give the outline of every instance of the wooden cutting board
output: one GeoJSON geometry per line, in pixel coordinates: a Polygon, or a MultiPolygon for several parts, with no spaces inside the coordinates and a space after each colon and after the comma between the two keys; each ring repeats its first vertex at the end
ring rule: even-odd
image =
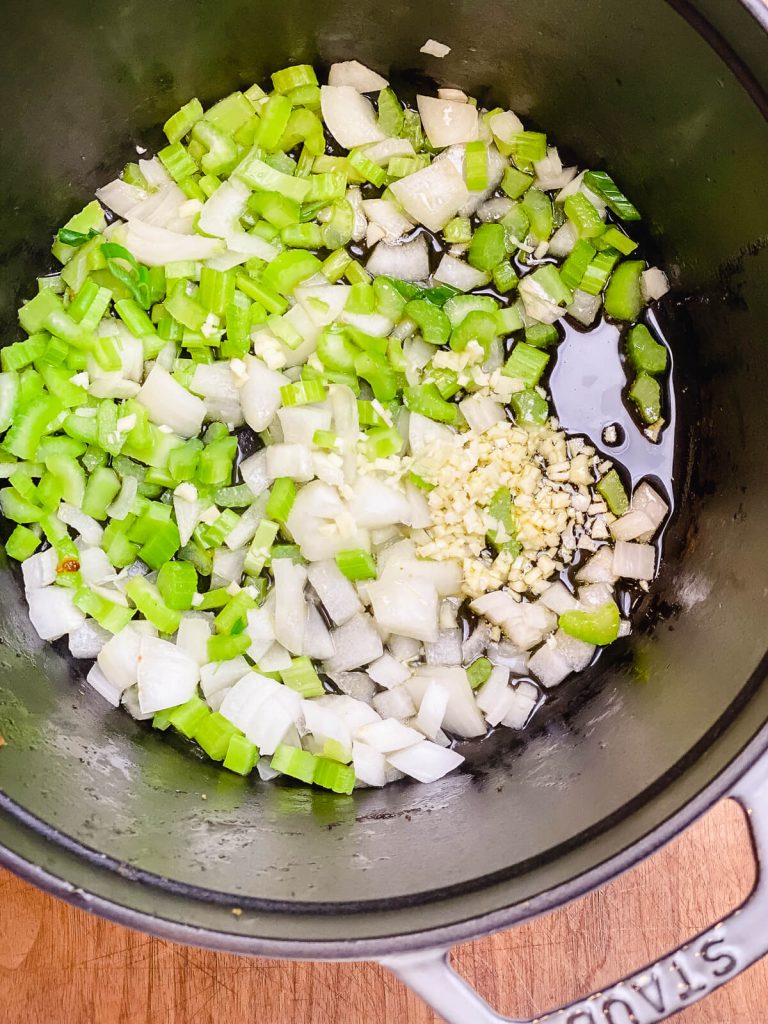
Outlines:
{"type": "MultiPolygon", "coordinates": [[[[0,870],[0,1024],[221,1024],[238,1021],[272,1024],[436,1024],[437,1018],[385,970],[369,964],[313,964],[247,959],[178,946],[106,922],[67,906],[0,870]]],[[[755,868],[741,812],[735,805],[723,803],[664,851],[606,887],[564,909],[518,929],[459,947],[454,955],[457,968],[499,1011],[526,1017],[594,991],[690,937],[743,900],[754,881],[755,868]]],[[[679,1024],[761,1024],[768,1018],[768,960],[748,971],[707,1000],[678,1016],[679,1024]]]]}

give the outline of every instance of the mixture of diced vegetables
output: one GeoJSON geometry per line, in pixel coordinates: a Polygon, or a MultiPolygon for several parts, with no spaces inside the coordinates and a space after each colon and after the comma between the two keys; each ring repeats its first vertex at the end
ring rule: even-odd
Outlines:
{"type": "Polygon", "coordinates": [[[52,251],[61,266],[18,311],[26,338],[1,349],[0,400],[2,512],[11,523],[5,551],[21,564],[31,623],[43,641],[67,637],[72,657],[94,661],[86,680],[107,701],[160,730],[174,729],[233,772],[288,777],[341,793],[406,777],[431,783],[461,765],[460,742],[501,725],[520,731],[553,688],[630,630],[632,602],[657,572],[655,538],[669,511],[664,497],[645,480],[628,493],[625,474],[582,437],[566,437],[550,409],[544,375],[555,359],[565,316],[588,328],[602,315],[622,323],[630,407],[652,441],[663,427],[669,353],[639,318],[668,288],[662,271],[647,267],[623,226],[640,215],[606,172],[565,167],[544,134],[526,129],[510,109],[485,110],[455,87],[404,105],[381,75],[353,61],[332,65],[326,86],[309,65],[276,71],[269,94],[256,85],[205,109],[194,98],[164,125],[169,144],[154,157],[130,164],[57,233],[52,251]]]}

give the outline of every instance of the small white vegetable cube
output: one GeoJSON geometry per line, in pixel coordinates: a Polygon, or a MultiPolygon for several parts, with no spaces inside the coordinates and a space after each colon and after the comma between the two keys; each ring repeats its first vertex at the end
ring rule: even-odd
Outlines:
{"type": "Polygon", "coordinates": [[[94,664],[89,671],[86,680],[90,685],[94,689],[109,703],[114,707],[119,707],[122,690],[116,687],[105,677],[98,664],[94,664]]]}
{"type": "Polygon", "coordinates": [[[325,662],[325,668],[328,673],[353,670],[369,664],[382,656],[383,646],[381,638],[370,616],[360,613],[332,631],[335,652],[334,657],[325,662]]]}
{"type": "Polygon", "coordinates": [[[591,661],[595,651],[595,646],[571,636],[562,629],[558,629],[554,636],[555,643],[570,664],[573,671],[578,672],[586,668],[591,661]]]}
{"type": "Polygon", "coordinates": [[[304,596],[304,588],[307,578],[306,569],[301,565],[296,564],[290,559],[283,558],[273,560],[272,567],[275,585],[275,633],[277,641],[293,654],[300,656],[303,652],[303,644],[306,621],[306,604],[304,596]]]}
{"type": "Polygon", "coordinates": [[[650,519],[654,531],[660,526],[669,511],[669,507],[665,500],[659,495],[651,485],[644,481],[638,485],[632,496],[631,503],[631,508],[642,512],[650,519]]]}
{"type": "Polygon", "coordinates": [[[72,590],[53,585],[26,591],[30,621],[41,639],[52,641],[79,629],[85,621],[85,615],[74,605],[72,590]]]}
{"type": "MultiPolygon", "coordinates": [[[[258,712],[262,704],[271,697],[282,684],[249,669],[246,662],[246,671],[235,681],[231,680],[220,688],[216,679],[211,679],[204,668],[202,682],[204,693],[210,692],[213,696],[222,689],[226,689],[226,695],[219,708],[220,714],[246,733],[252,719],[258,712]]],[[[226,673],[234,675],[234,662],[245,662],[245,659],[233,659],[231,663],[225,662],[220,664],[221,679],[225,679],[225,666],[232,664],[233,668],[226,673]]]]}
{"type": "Polygon", "coordinates": [[[212,633],[210,619],[203,614],[190,613],[182,616],[176,639],[177,646],[186,652],[201,666],[207,662],[207,643],[212,633]]]}
{"type": "Polygon", "coordinates": [[[539,597],[539,602],[546,607],[558,615],[570,610],[576,610],[579,606],[579,601],[562,582],[556,581],[549,586],[539,597]]]}
{"type": "Polygon", "coordinates": [[[430,165],[393,183],[390,188],[395,197],[409,216],[433,231],[440,231],[458,212],[470,196],[462,175],[449,160],[434,162],[430,165]]]}
{"type": "Polygon", "coordinates": [[[388,718],[361,727],[354,733],[354,738],[359,740],[386,754],[425,741],[421,733],[405,725],[393,718],[388,718]]]}
{"type": "Polygon", "coordinates": [[[418,713],[415,722],[416,727],[430,739],[434,741],[442,727],[450,697],[449,691],[438,680],[433,680],[428,685],[421,700],[418,713]]]}
{"type": "Polygon", "coordinates": [[[261,359],[248,355],[245,360],[248,377],[240,389],[240,399],[245,420],[252,429],[258,432],[265,430],[270,425],[282,403],[281,388],[290,383],[289,378],[277,371],[269,368],[261,359]]]}
{"type": "Polygon", "coordinates": [[[399,661],[389,653],[384,653],[381,657],[368,666],[368,674],[372,680],[382,686],[389,689],[405,682],[411,676],[411,671],[399,661]]]}
{"type": "Polygon", "coordinates": [[[418,744],[389,754],[387,760],[391,766],[422,783],[433,782],[454,770],[464,761],[464,757],[454,750],[448,749],[426,740],[418,744]]]}
{"type": "Polygon", "coordinates": [[[387,79],[356,60],[333,63],[329,70],[328,83],[332,86],[350,86],[360,93],[377,92],[387,87],[388,83],[387,79]]]}
{"type": "Polygon", "coordinates": [[[182,386],[165,370],[156,364],[149,373],[137,396],[137,400],[147,409],[151,421],[157,425],[167,425],[178,435],[189,438],[197,435],[201,430],[206,410],[205,403],[182,386]]]}
{"type": "Polygon", "coordinates": [[[655,572],[656,551],[652,545],[627,542],[619,540],[616,544],[613,553],[612,569],[614,574],[619,577],[643,580],[651,580],[655,572]]]}
{"type": "Polygon", "coordinates": [[[386,769],[386,760],[384,754],[365,743],[356,740],[352,745],[353,757],[353,765],[357,782],[376,787],[382,787],[387,784],[386,769]]]}
{"type": "Polygon", "coordinates": [[[437,589],[434,585],[423,580],[413,579],[386,581],[373,581],[368,586],[368,593],[378,625],[386,631],[424,641],[433,642],[438,638],[438,614],[439,606],[437,589]]]}
{"type": "Polygon", "coordinates": [[[135,621],[127,624],[120,632],[109,639],[98,653],[98,662],[99,666],[112,685],[124,690],[137,683],[138,674],[138,663],[142,636],[157,636],[157,631],[150,623],[143,621],[135,621]]]}
{"type": "Polygon", "coordinates": [[[477,706],[474,694],[468,682],[466,670],[460,667],[421,667],[408,681],[407,685],[416,704],[420,705],[426,691],[431,682],[437,681],[449,692],[449,699],[442,727],[446,730],[457,735],[468,738],[485,735],[486,724],[477,706]]]}
{"type": "MultiPolygon", "coordinates": [[[[397,274],[398,279],[412,282],[425,280],[429,275],[429,258],[426,243],[423,235],[403,244],[390,244],[384,240],[378,242],[370,255],[366,268],[373,277],[397,274]]],[[[409,231],[414,226],[409,223],[409,231]]]]}
{"type": "Polygon", "coordinates": [[[92,620],[87,619],[82,626],[69,634],[69,649],[72,656],[79,659],[85,659],[96,658],[105,644],[111,639],[112,634],[92,620]]]}
{"type": "Polygon", "coordinates": [[[417,99],[418,108],[424,127],[425,132],[431,145],[436,148],[443,148],[453,145],[475,141],[478,137],[478,115],[476,107],[468,103],[419,95],[417,99]]]}
{"type": "Polygon", "coordinates": [[[507,712],[502,721],[502,725],[516,729],[522,729],[527,723],[539,700],[539,690],[531,683],[523,681],[512,690],[512,695],[507,712]]]}
{"type": "Polygon", "coordinates": [[[417,710],[409,691],[403,684],[375,695],[372,702],[376,711],[384,718],[392,718],[403,721],[415,715],[417,710]]]}
{"type": "Polygon", "coordinates": [[[335,560],[329,559],[311,563],[307,569],[309,581],[320,599],[331,620],[337,625],[341,625],[363,610],[362,604],[352,583],[341,573],[335,560]]]}
{"type": "Polygon", "coordinates": [[[155,712],[184,703],[195,694],[200,676],[199,665],[191,656],[171,642],[155,637],[144,636],[141,640],[138,662],[138,681],[140,706],[143,713],[155,712]]]}
{"type": "Polygon", "coordinates": [[[457,628],[439,629],[437,641],[425,644],[425,653],[427,664],[434,665],[460,665],[462,660],[461,630],[457,628]]]}
{"type": "Polygon", "coordinates": [[[214,695],[233,686],[251,673],[251,668],[244,657],[240,656],[233,659],[205,664],[200,668],[200,685],[206,700],[210,700],[214,695]]]}
{"type": "Polygon", "coordinates": [[[571,664],[557,644],[552,639],[540,647],[531,657],[529,663],[529,670],[545,687],[549,688],[558,685],[573,671],[571,664]]]}
{"type": "Polygon", "coordinates": [[[32,555],[22,562],[22,573],[25,587],[28,591],[34,589],[49,586],[55,582],[57,575],[57,557],[55,548],[51,547],[32,555]]]}
{"type": "Polygon", "coordinates": [[[322,742],[326,740],[333,740],[337,742],[346,750],[352,750],[352,740],[350,728],[339,714],[333,709],[321,704],[316,700],[303,700],[301,707],[307,731],[322,742]]]}
{"type": "Polygon", "coordinates": [[[343,148],[348,149],[383,140],[386,136],[379,126],[374,108],[370,102],[351,85],[326,85],[321,87],[321,111],[327,130],[343,148]]]}
{"type": "Polygon", "coordinates": [[[315,660],[322,661],[332,658],[335,652],[335,645],[330,632],[319,610],[315,605],[310,603],[307,607],[307,617],[304,638],[304,654],[315,660]]]}

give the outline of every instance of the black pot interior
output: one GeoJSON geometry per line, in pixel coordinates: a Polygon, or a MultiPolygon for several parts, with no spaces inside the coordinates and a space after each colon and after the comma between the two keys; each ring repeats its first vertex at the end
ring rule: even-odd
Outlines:
{"type": "MultiPolygon", "coordinates": [[[[672,344],[681,384],[681,427],[674,471],[679,516],[667,534],[665,568],[646,605],[644,623],[620,655],[560,700],[558,714],[522,743],[505,731],[471,751],[469,770],[427,788],[402,783],[346,798],[238,779],[194,758],[88,693],[71,662],[33,635],[15,574],[3,570],[0,609],[0,783],[4,807],[0,836],[8,848],[68,879],[126,904],[212,927],[278,938],[363,938],[423,928],[527,900],[541,889],[569,880],[646,833],[703,787],[764,722],[766,708],[759,686],[768,633],[768,546],[765,541],[768,361],[765,356],[768,128],[744,83],[680,13],[662,0],[445,1],[437,6],[343,0],[324,6],[300,1],[142,4],[133,0],[53,5],[33,0],[8,11],[11,29],[0,38],[0,76],[7,117],[0,142],[1,304],[6,340],[15,340],[14,312],[32,275],[46,267],[50,231],[135,155],[135,145],[158,146],[162,121],[192,94],[208,102],[293,60],[327,63],[354,56],[397,78],[418,71],[514,109],[586,163],[610,169],[646,215],[648,241],[670,272],[676,289],[658,313],[672,344]],[[418,52],[430,35],[454,48],[442,62],[418,52]],[[237,921],[202,900],[266,911],[237,921]],[[157,891],[123,880],[156,876],[157,891]],[[38,834],[55,829],[56,843],[38,834]]],[[[764,37],[736,3],[720,0],[717,15],[746,62],[768,55],[764,37]]]]}

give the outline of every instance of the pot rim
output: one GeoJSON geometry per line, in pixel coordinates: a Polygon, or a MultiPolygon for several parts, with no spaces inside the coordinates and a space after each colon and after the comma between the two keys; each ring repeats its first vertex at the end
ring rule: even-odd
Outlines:
{"type": "MultiPolygon", "coordinates": [[[[143,912],[78,887],[0,845],[0,865],[39,888],[73,905],[119,924],[179,943],[242,955],[253,955],[271,958],[306,960],[372,960],[398,953],[451,946],[503,930],[547,913],[604,885],[651,855],[672,840],[723,798],[727,798],[744,774],[762,758],[768,756],[768,726],[767,722],[729,764],[682,807],[642,837],[587,871],[519,903],[450,924],[398,935],[350,940],[312,940],[263,938],[186,924],[143,912]]],[[[192,892],[184,891],[163,894],[167,897],[189,900],[192,892]]],[[[50,840],[41,836],[42,844],[50,840]]]]}

